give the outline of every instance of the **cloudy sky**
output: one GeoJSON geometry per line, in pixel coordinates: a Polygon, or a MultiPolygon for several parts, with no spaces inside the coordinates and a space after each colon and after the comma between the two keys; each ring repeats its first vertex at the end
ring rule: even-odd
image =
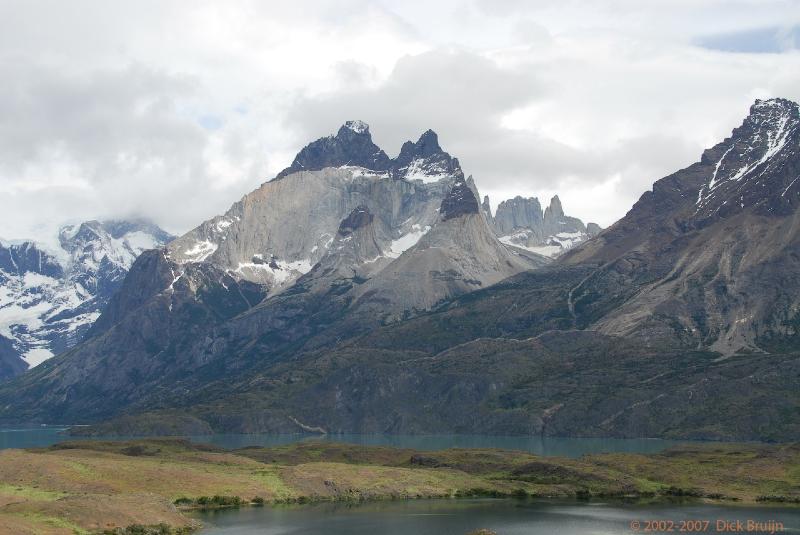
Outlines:
{"type": "Polygon", "coordinates": [[[393,157],[402,143],[431,127],[493,203],[517,194],[546,198],[558,192],[568,213],[607,225],[618,219],[655,180],[698,159],[703,149],[724,138],[743,118],[753,100],[777,95],[800,101],[800,0],[452,0],[188,1],[0,1],[0,237],[45,239],[59,224],[93,218],[146,216],[177,234],[216,214],[287,165],[306,142],[335,131],[344,120],[358,118],[370,123],[374,139],[393,157]]]}

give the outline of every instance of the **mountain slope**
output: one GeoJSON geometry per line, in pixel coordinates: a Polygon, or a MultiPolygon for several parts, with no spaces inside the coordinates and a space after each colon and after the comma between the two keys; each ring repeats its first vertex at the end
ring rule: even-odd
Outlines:
{"type": "Polygon", "coordinates": [[[12,341],[0,335],[0,381],[15,376],[25,371],[26,367],[26,363],[20,356],[17,350],[15,349],[12,341]]]}
{"type": "Polygon", "coordinates": [[[136,258],[143,250],[160,246],[172,238],[159,228],[144,222],[111,221],[105,222],[90,221],[60,229],[58,250],[51,252],[30,241],[0,246],[0,334],[9,340],[17,359],[25,360],[15,370],[21,371],[73,346],[84,336],[113,294],[120,286],[128,270],[136,258]]]}
{"type": "Polygon", "coordinates": [[[355,292],[355,308],[360,309],[370,308],[377,314],[396,317],[411,310],[426,310],[448,298],[489,286],[518,273],[547,264],[544,258],[536,259],[518,254],[498,241],[480,211],[477,199],[464,177],[457,179],[448,195],[443,199],[440,210],[440,220],[412,247],[355,292]]]}
{"type": "Polygon", "coordinates": [[[565,255],[564,263],[600,263],[602,267],[573,292],[573,306],[587,314],[587,325],[604,333],[635,336],[651,343],[681,343],[687,346],[710,347],[727,355],[740,351],[766,351],[797,347],[800,304],[800,265],[797,261],[800,250],[800,179],[800,115],[797,104],[781,99],[755,102],[743,124],[727,139],[705,152],[699,162],[655,183],[652,191],[645,193],[625,217],[586,246],[565,255]]]}

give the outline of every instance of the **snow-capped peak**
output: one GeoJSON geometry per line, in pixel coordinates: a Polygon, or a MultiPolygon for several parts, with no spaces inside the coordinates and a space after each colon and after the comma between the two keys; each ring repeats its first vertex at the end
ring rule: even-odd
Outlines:
{"type": "Polygon", "coordinates": [[[350,120],[345,122],[344,127],[349,129],[358,134],[363,134],[369,132],[369,126],[366,122],[359,120],[350,120]]]}
{"type": "Polygon", "coordinates": [[[777,184],[786,174],[778,172],[786,159],[797,152],[800,135],[800,107],[792,101],[777,98],[766,100],[756,100],[741,126],[734,130],[732,136],[704,154],[703,161],[709,165],[709,176],[698,192],[696,202],[696,212],[702,216],[713,215],[723,208],[729,210],[731,206],[738,205],[740,209],[756,204],[773,193],[773,189],[788,188],[785,184],[777,184]]]}
{"type": "Polygon", "coordinates": [[[108,300],[118,287],[135,259],[143,250],[162,246],[171,236],[152,224],[140,222],[112,221],[104,222],[90,221],[76,225],[65,226],[60,229],[56,246],[46,246],[28,241],[6,247],[0,244],[0,335],[11,340],[14,348],[30,367],[34,366],[75,344],[97,318],[108,300]]]}

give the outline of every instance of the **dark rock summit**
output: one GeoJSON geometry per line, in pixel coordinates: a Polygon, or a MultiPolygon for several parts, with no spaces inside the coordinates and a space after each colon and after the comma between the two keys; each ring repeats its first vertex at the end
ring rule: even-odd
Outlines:
{"type": "Polygon", "coordinates": [[[431,178],[457,175],[461,173],[460,165],[457,159],[452,157],[440,147],[437,134],[429,129],[421,135],[416,144],[409,141],[404,143],[398,156],[392,163],[392,176],[396,178],[414,179],[419,178],[426,180],[431,178]]]}
{"type": "Polygon", "coordinates": [[[416,142],[407,141],[403,145],[398,156],[394,159],[390,159],[383,150],[373,143],[368,125],[362,121],[346,121],[335,136],[321,138],[304,147],[296,156],[291,166],[280,172],[275,179],[280,179],[295,172],[320,170],[324,168],[348,166],[360,167],[379,173],[388,173],[394,178],[411,180],[420,179],[427,181],[436,180],[461,173],[459,162],[442,149],[439,144],[437,134],[432,130],[425,131],[416,142]]]}
{"type": "Polygon", "coordinates": [[[758,100],[750,107],[750,113],[740,126],[733,131],[731,137],[704,153],[700,163],[709,168],[698,176],[684,176],[681,182],[664,184],[686,193],[693,192],[694,209],[693,220],[700,221],[717,217],[725,217],[754,207],[760,215],[785,215],[792,212],[800,201],[800,165],[798,161],[798,148],[800,144],[800,108],[797,103],[784,99],[758,100]]]}
{"type": "Polygon", "coordinates": [[[355,120],[346,122],[338,131],[336,135],[321,138],[309,144],[299,152],[290,166],[279,173],[275,179],[279,179],[296,172],[318,170],[328,167],[357,166],[376,171],[387,171],[391,165],[391,161],[384,151],[373,143],[368,125],[361,121],[355,120]]]}
{"type": "Polygon", "coordinates": [[[453,184],[449,193],[443,200],[441,205],[440,214],[443,221],[468,214],[477,214],[481,211],[476,197],[463,176],[453,184]]]}

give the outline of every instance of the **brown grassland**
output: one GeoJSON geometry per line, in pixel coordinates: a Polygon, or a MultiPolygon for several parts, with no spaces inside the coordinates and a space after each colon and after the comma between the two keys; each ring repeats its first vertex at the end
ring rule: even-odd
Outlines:
{"type": "Polygon", "coordinates": [[[0,451],[0,533],[27,534],[85,534],[126,528],[133,525],[165,525],[176,531],[198,527],[197,522],[183,512],[195,508],[331,500],[361,500],[464,497],[475,496],[562,498],[621,497],[655,499],[679,498],[747,503],[800,503],[800,445],[710,444],[677,447],[658,454],[602,454],[573,459],[537,456],[518,451],[454,449],[432,452],[320,442],[305,442],[282,447],[245,449],[229,451],[176,439],[153,439],[129,442],[67,442],[43,449],[0,451]]]}

